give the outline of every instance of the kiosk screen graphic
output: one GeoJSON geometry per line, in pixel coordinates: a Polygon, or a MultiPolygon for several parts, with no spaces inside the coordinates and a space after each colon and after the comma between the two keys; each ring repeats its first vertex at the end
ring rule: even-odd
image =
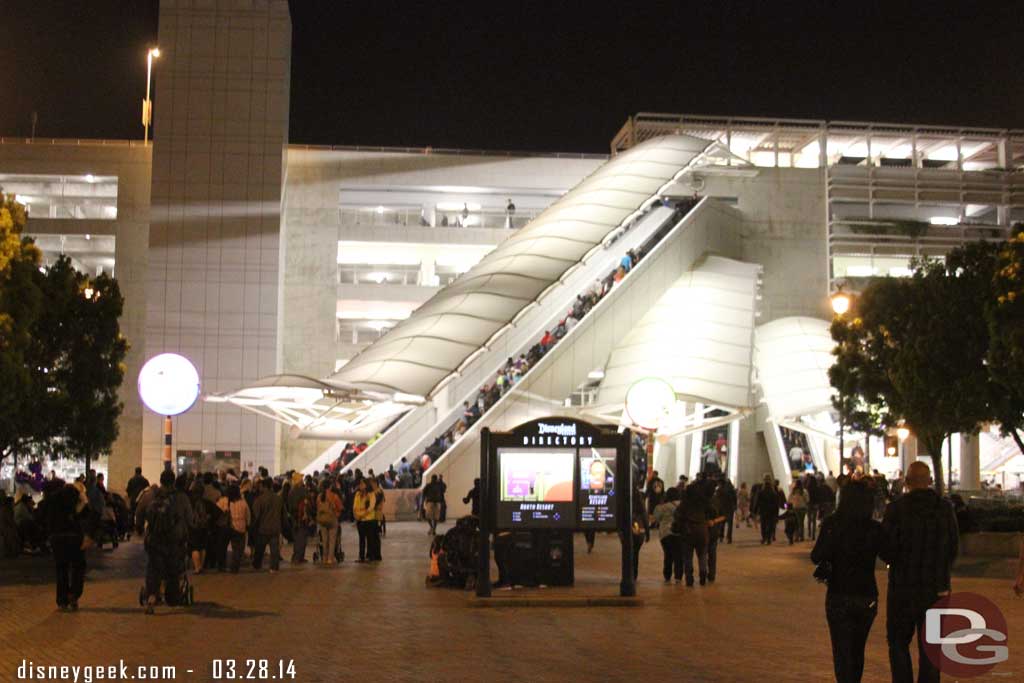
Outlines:
{"type": "Polygon", "coordinates": [[[616,507],[615,472],[616,450],[609,448],[581,448],[579,452],[580,476],[578,507],[578,520],[580,528],[613,529],[616,523],[615,516],[616,507]]]}
{"type": "Polygon", "coordinates": [[[558,449],[530,450],[498,449],[500,495],[498,502],[497,520],[499,528],[571,528],[575,527],[574,480],[575,449],[558,449]]]}

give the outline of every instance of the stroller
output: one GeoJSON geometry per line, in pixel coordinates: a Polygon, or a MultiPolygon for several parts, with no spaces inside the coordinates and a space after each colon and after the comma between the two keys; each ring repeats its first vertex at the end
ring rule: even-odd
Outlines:
{"type": "MultiPolygon", "coordinates": [[[[178,584],[178,600],[175,606],[187,607],[191,606],[195,603],[194,596],[194,588],[188,579],[187,571],[180,574],[178,584]]],[[[138,599],[140,606],[145,606],[146,602],[146,589],[144,584],[140,589],[138,599]]],[[[157,605],[165,604],[165,599],[163,594],[158,594],[156,602],[157,605]]]]}
{"type": "Polygon", "coordinates": [[[436,579],[440,585],[462,588],[469,590],[475,586],[479,553],[478,539],[479,519],[473,516],[465,516],[456,521],[456,525],[450,529],[439,539],[435,539],[438,575],[436,579]]]}
{"type": "MultiPolygon", "coordinates": [[[[345,555],[341,545],[341,534],[342,526],[340,522],[335,528],[335,541],[334,545],[335,549],[335,562],[340,563],[344,561],[345,555]]],[[[320,536],[318,528],[316,533],[317,543],[313,556],[313,562],[318,562],[322,561],[324,554],[323,542],[320,536]]]]}
{"type": "MultiPolygon", "coordinates": [[[[186,555],[184,560],[183,569],[178,577],[178,599],[174,606],[186,607],[191,606],[195,603],[194,596],[194,588],[188,578],[187,564],[189,559],[186,555]]],[[[138,600],[140,606],[145,606],[147,597],[145,583],[139,590],[138,600]]],[[[159,605],[165,604],[166,586],[163,586],[164,590],[158,593],[156,597],[156,604],[159,605]]]]}

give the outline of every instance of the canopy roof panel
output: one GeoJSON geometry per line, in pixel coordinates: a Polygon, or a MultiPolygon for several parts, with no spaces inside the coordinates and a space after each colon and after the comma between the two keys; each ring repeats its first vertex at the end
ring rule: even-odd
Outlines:
{"type": "Polygon", "coordinates": [[[683,275],[669,288],[611,353],[596,402],[600,406],[622,406],[628,389],[637,381],[647,377],[661,377],[672,386],[678,398],[738,409],[751,406],[751,358],[759,266],[710,255],[694,270],[683,275]]]}
{"type": "Polygon", "coordinates": [[[427,302],[334,374],[331,380],[374,391],[400,392],[425,398],[470,357],[571,270],[646,207],[708,147],[708,140],[675,135],[652,139],[609,161],[449,286],[440,290],[427,302]]]}
{"type": "Polygon", "coordinates": [[[759,326],[755,334],[755,360],[758,378],[771,417],[777,421],[794,418],[831,409],[832,390],[828,377],[828,371],[834,360],[832,353],[834,344],[829,331],[829,323],[823,320],[807,317],[787,317],[759,326]]]}

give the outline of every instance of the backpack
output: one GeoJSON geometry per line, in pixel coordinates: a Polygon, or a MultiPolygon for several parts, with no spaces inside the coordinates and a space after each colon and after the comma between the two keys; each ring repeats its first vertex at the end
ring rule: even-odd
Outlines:
{"type": "Polygon", "coordinates": [[[316,515],[316,521],[318,525],[332,527],[337,524],[337,516],[334,509],[326,495],[321,495],[318,499],[316,515]]]}
{"type": "Polygon", "coordinates": [[[146,539],[147,546],[155,546],[162,549],[169,549],[180,543],[181,539],[179,532],[179,516],[175,506],[174,493],[161,492],[156,495],[147,512],[148,528],[146,539]]]}
{"type": "Polygon", "coordinates": [[[210,521],[210,516],[208,510],[206,499],[200,498],[194,506],[194,511],[195,529],[205,529],[208,525],[210,521]]]}

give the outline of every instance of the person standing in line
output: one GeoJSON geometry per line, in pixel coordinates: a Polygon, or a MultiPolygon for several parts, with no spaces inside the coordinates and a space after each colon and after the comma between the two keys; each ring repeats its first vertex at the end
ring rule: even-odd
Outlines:
{"type": "Polygon", "coordinates": [[[306,486],[306,482],[301,473],[295,472],[292,477],[292,484],[287,496],[287,511],[292,521],[293,545],[293,551],[290,564],[300,564],[306,562],[305,554],[309,529],[306,523],[300,520],[300,503],[307,499],[309,491],[306,486]]]}
{"type": "MultiPolygon", "coordinates": [[[[954,508],[933,489],[931,473],[927,464],[919,461],[909,465],[906,476],[907,493],[888,506],[882,523],[883,541],[881,557],[889,566],[887,602],[887,637],[892,680],[896,683],[913,682],[913,664],[908,647],[916,632],[918,641],[918,683],[927,683],[940,680],[940,674],[925,654],[923,640],[926,611],[941,597],[950,594],[952,565],[958,553],[959,533],[954,508]]],[[[846,495],[841,495],[841,506],[846,495]]]]}
{"type": "Polygon", "coordinates": [[[878,590],[875,578],[876,558],[881,550],[883,538],[881,524],[872,519],[873,493],[863,482],[850,482],[844,488],[840,505],[836,513],[823,520],[820,534],[811,553],[811,560],[820,567],[815,576],[823,576],[828,582],[825,604],[825,608],[832,646],[834,670],[837,683],[860,683],[863,674],[866,642],[877,613],[878,590]]]}
{"type": "Polygon", "coordinates": [[[367,478],[357,480],[356,491],[353,501],[353,512],[356,522],[358,537],[358,562],[362,563],[367,561],[367,550],[369,535],[368,525],[374,517],[374,500],[368,489],[367,478]]]}
{"type": "Polygon", "coordinates": [[[516,208],[511,198],[508,198],[506,208],[506,229],[514,229],[514,219],[516,208]]]}
{"type": "Polygon", "coordinates": [[[58,479],[47,482],[44,498],[40,506],[40,516],[47,530],[56,570],[56,601],[59,611],[76,611],[83,592],[86,563],[83,547],[85,540],[81,510],[79,506],[80,500],[78,489],[58,479]]]}
{"type": "Polygon", "coordinates": [[[126,489],[130,511],[133,520],[134,520],[138,495],[150,486],[150,482],[143,476],[141,467],[136,467],[134,476],[127,482],[126,489]]]}
{"type": "Polygon", "coordinates": [[[807,507],[806,514],[807,528],[806,526],[807,537],[812,541],[816,540],[817,524],[820,509],[821,493],[818,489],[818,482],[816,478],[813,474],[808,474],[805,478],[805,483],[804,487],[807,498],[807,507]]]}
{"type": "Polygon", "coordinates": [[[258,484],[260,490],[253,504],[252,513],[254,519],[253,530],[257,538],[254,549],[253,566],[254,570],[260,570],[262,566],[262,561],[268,545],[270,549],[270,573],[275,573],[279,570],[280,558],[280,539],[284,509],[284,503],[281,497],[273,489],[272,479],[262,479],[258,484]]]}
{"type": "Polygon", "coordinates": [[[171,607],[179,603],[181,578],[186,570],[185,564],[189,529],[195,525],[190,501],[184,491],[185,480],[181,480],[181,490],[177,488],[174,472],[169,469],[161,473],[159,489],[144,508],[140,505],[138,512],[146,520],[144,545],[147,556],[145,587],[145,614],[152,614],[159,597],[161,582],[164,587],[164,602],[171,607]]]}
{"type": "Polygon", "coordinates": [[[229,535],[231,550],[230,572],[238,573],[245,550],[246,535],[252,520],[250,508],[242,495],[238,484],[230,484],[227,489],[226,497],[227,507],[226,515],[229,519],[229,535]]]}
{"type": "Polygon", "coordinates": [[[741,482],[741,486],[737,492],[737,499],[736,526],[745,522],[748,529],[751,525],[750,518],[750,493],[746,482],[741,482]]]}
{"type": "Polygon", "coordinates": [[[378,562],[382,560],[381,549],[381,539],[382,525],[384,521],[384,504],[385,496],[378,480],[370,479],[369,483],[368,492],[371,498],[372,508],[372,515],[368,527],[368,540],[367,559],[371,562],[378,562]]]}
{"type": "Polygon", "coordinates": [[[676,585],[682,582],[683,571],[683,558],[681,536],[673,531],[673,522],[675,511],[679,504],[680,493],[676,488],[672,488],[665,492],[664,500],[654,508],[654,519],[659,531],[660,542],[663,550],[663,575],[665,583],[669,583],[674,576],[676,585]]]}
{"type": "Polygon", "coordinates": [[[318,529],[320,545],[323,554],[321,561],[326,567],[335,564],[335,543],[338,521],[341,511],[341,502],[335,493],[331,491],[326,481],[321,484],[319,495],[316,500],[316,521],[318,529]]]}

